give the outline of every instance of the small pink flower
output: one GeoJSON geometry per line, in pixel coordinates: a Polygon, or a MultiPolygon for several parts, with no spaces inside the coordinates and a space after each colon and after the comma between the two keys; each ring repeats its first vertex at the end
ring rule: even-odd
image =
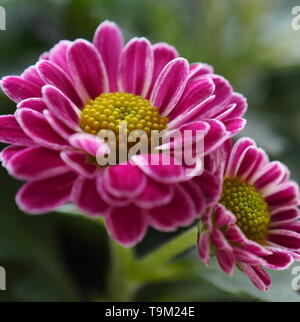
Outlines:
{"type": "MultiPolygon", "coordinates": [[[[122,33],[113,22],[104,22],[97,29],[92,43],[85,40],[61,41],[48,52],[43,54],[35,65],[31,66],[20,76],[9,76],[2,79],[1,86],[5,94],[18,104],[14,115],[0,116],[0,141],[10,144],[1,154],[2,162],[11,175],[26,182],[17,195],[16,200],[20,208],[26,212],[35,214],[47,212],[70,201],[90,216],[104,216],[111,236],[124,246],[132,246],[142,239],[149,225],[164,231],[174,230],[180,226],[190,225],[213,196],[200,200],[196,197],[203,191],[203,183],[187,182],[184,165],[144,165],[143,161],[149,158],[148,154],[137,155],[127,162],[101,168],[95,160],[109,152],[107,144],[96,135],[100,129],[117,129],[119,121],[125,118],[133,129],[142,128],[146,131],[164,128],[169,130],[198,129],[204,131],[204,155],[210,153],[243,128],[246,121],[242,118],[247,106],[244,97],[234,92],[228,82],[222,77],[214,74],[211,67],[201,63],[189,64],[186,59],[180,58],[174,47],[164,43],[151,44],[146,38],[133,38],[124,47],[122,33]],[[142,112],[135,106],[141,106],[142,112]]],[[[211,185],[212,194],[217,194],[217,185],[211,185]]],[[[205,172],[201,178],[213,178],[209,173],[205,172]]]]}
{"type": "Polygon", "coordinates": [[[265,152],[257,146],[251,139],[242,138],[232,148],[230,139],[208,158],[208,166],[217,177],[221,177],[223,184],[222,192],[217,205],[208,209],[201,218],[205,228],[204,232],[200,236],[198,244],[199,255],[202,261],[207,265],[209,261],[211,245],[215,248],[218,262],[225,273],[232,275],[235,265],[244,272],[258,289],[267,291],[271,285],[271,281],[268,275],[261,267],[277,270],[287,269],[294,260],[300,260],[300,227],[298,206],[299,202],[299,193],[297,184],[289,179],[289,172],[286,166],[276,161],[270,162],[265,152]]]}

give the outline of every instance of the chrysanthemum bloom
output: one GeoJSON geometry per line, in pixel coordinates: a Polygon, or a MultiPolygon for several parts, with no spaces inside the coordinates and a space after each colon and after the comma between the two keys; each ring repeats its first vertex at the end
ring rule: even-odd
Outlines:
{"type": "MultiPolygon", "coordinates": [[[[96,136],[102,128],[117,131],[120,121],[125,120],[130,131],[141,129],[149,134],[152,130],[193,129],[204,131],[204,154],[209,153],[244,127],[245,122],[242,118],[246,108],[245,98],[235,92],[225,79],[214,74],[210,66],[200,63],[190,64],[179,56],[173,47],[163,43],[152,45],[146,38],[134,38],[124,46],[122,35],[118,27],[112,22],[103,22],[94,35],[93,43],[80,39],[73,41],[61,41],[47,53],[43,54],[37,64],[28,68],[21,76],[9,76],[2,79],[1,86],[5,94],[17,104],[16,114],[0,116],[0,141],[11,144],[2,153],[2,162],[12,176],[27,182],[18,192],[16,200],[20,208],[26,212],[35,214],[47,212],[65,203],[72,202],[87,214],[94,216],[101,215],[105,217],[108,229],[114,239],[126,246],[133,245],[142,239],[149,224],[160,230],[173,230],[180,226],[189,226],[212,196],[205,195],[207,199],[197,200],[194,185],[188,183],[184,165],[142,165],[150,156],[142,153],[125,163],[104,167],[98,165],[95,158],[109,152],[107,145],[96,136]]],[[[198,193],[209,176],[209,172],[203,172],[202,181],[197,187],[198,193]]]]}
{"type": "Polygon", "coordinates": [[[286,166],[276,161],[270,162],[265,152],[257,146],[251,139],[242,138],[232,148],[230,139],[220,149],[211,156],[209,165],[216,175],[221,173],[223,189],[218,204],[214,207],[208,209],[202,217],[205,230],[199,235],[199,254],[202,261],[208,265],[211,248],[215,253],[220,266],[228,275],[232,274],[236,266],[246,273],[255,286],[261,290],[266,291],[272,285],[269,277],[262,267],[277,270],[286,269],[295,260],[300,260],[300,227],[298,206],[299,202],[298,185],[289,179],[289,172],[286,166]]]}

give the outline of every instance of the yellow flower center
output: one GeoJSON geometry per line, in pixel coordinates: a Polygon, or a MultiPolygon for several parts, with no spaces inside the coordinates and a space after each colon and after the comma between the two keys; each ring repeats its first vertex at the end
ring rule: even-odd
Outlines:
{"type": "Polygon", "coordinates": [[[134,94],[118,92],[102,94],[93,100],[90,100],[84,107],[81,113],[79,124],[81,128],[84,132],[96,135],[102,130],[111,130],[118,136],[121,122],[126,122],[128,133],[135,130],[143,130],[149,136],[152,130],[163,130],[167,128],[168,118],[160,115],[158,108],[151,106],[150,101],[134,94]]]}
{"type": "Polygon", "coordinates": [[[270,222],[270,215],[268,210],[268,206],[264,199],[251,184],[244,182],[237,178],[225,178],[223,185],[223,193],[220,202],[237,217],[237,224],[248,238],[259,243],[265,243],[266,235],[270,222]]]}

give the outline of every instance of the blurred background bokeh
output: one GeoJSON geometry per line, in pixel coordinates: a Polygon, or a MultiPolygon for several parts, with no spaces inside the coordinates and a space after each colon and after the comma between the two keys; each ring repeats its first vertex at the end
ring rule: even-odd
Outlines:
{"type": "MultiPolygon", "coordinates": [[[[9,0],[0,2],[6,10],[6,31],[0,31],[0,77],[10,74],[19,74],[28,66],[35,63],[42,52],[46,51],[61,39],[87,38],[91,40],[95,29],[100,22],[107,19],[117,22],[124,32],[126,40],[134,36],[145,36],[153,42],[165,41],[177,47],[180,54],[190,61],[200,61],[213,65],[216,73],[223,75],[233,84],[234,88],[248,98],[249,108],[247,113],[248,125],[242,134],[251,136],[275,158],[284,162],[291,168],[293,179],[300,181],[300,32],[292,29],[292,8],[300,2],[291,0],[98,0],[9,0]]],[[[7,270],[7,291],[0,291],[0,301],[63,300],[105,300],[106,290],[105,282],[109,261],[109,255],[106,232],[101,226],[81,217],[57,213],[40,216],[29,216],[19,211],[14,202],[15,193],[21,184],[12,179],[2,167],[0,173],[0,264],[7,270]]],[[[270,294],[264,295],[258,292],[237,273],[233,280],[213,268],[204,271],[199,261],[199,278],[193,275],[179,276],[176,281],[166,279],[143,288],[135,295],[135,300],[146,301],[218,301],[270,300],[275,301],[300,300],[291,290],[291,271],[274,273],[274,288],[270,294]]],[[[138,248],[140,254],[144,253],[172,235],[150,231],[146,238],[138,248]]],[[[13,113],[16,105],[0,93],[0,114],[13,113]]]]}

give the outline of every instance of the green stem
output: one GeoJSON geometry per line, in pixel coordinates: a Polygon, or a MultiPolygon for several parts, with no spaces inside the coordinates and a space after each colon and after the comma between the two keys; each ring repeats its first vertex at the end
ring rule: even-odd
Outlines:
{"type": "Polygon", "coordinates": [[[109,300],[121,302],[122,301],[130,301],[131,298],[135,290],[136,284],[131,281],[128,276],[130,271],[131,271],[134,263],[134,257],[133,250],[131,249],[124,248],[116,243],[115,241],[109,238],[110,243],[111,265],[109,273],[108,284],[109,300]]]}
{"type": "Polygon", "coordinates": [[[138,265],[140,268],[151,269],[152,267],[165,265],[168,262],[174,257],[179,254],[196,244],[199,226],[193,226],[193,227],[175,237],[149,254],[143,257],[138,261],[138,265]]]}

